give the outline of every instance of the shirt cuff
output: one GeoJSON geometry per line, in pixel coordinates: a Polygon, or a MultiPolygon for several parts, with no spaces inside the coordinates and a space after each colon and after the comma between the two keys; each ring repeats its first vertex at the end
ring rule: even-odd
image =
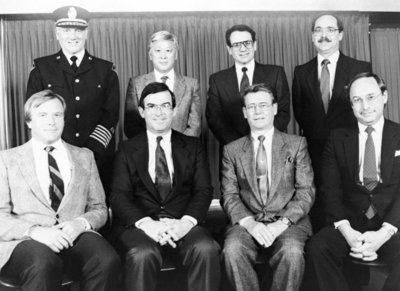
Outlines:
{"type": "Polygon", "coordinates": [[[398,228],[389,223],[385,222],[383,222],[382,225],[383,228],[384,226],[390,228],[391,231],[390,232],[394,234],[397,233],[398,229],[398,228]]]}
{"type": "Polygon", "coordinates": [[[197,225],[198,222],[197,221],[195,218],[189,215],[185,215],[181,218],[184,219],[186,219],[191,223],[193,224],[193,227],[197,225]]]}
{"type": "Polygon", "coordinates": [[[90,224],[87,220],[88,219],[86,219],[82,217],[77,217],[76,219],[81,221],[83,222],[85,226],[85,230],[91,230],[92,228],[90,224]]]}
{"type": "Polygon", "coordinates": [[[148,217],[145,217],[141,219],[136,222],[135,225],[136,228],[140,229],[140,225],[144,222],[152,218],[148,217]]]}
{"type": "Polygon", "coordinates": [[[242,218],[238,223],[239,225],[244,227],[246,223],[248,220],[253,218],[253,216],[249,216],[242,218]]]}
{"type": "Polygon", "coordinates": [[[342,220],[335,222],[334,221],[334,225],[335,229],[337,229],[342,225],[346,224],[350,225],[350,222],[349,221],[345,219],[346,220],[342,220]]]}

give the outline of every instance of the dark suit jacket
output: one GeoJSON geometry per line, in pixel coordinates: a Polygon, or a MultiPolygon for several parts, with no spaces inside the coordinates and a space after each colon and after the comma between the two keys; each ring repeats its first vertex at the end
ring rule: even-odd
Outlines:
{"type": "Polygon", "coordinates": [[[335,128],[346,127],[352,124],[356,124],[356,120],[352,111],[347,93],[345,87],[355,75],[362,72],[371,71],[371,63],[360,61],[340,54],[337,64],[333,89],[332,94],[327,113],[325,113],[322,102],[318,77],[318,69],[317,58],[312,59],[310,62],[296,67],[294,73],[294,77],[292,89],[292,98],[294,114],[303,134],[307,138],[310,155],[314,165],[317,176],[319,172],[319,164],[325,142],[329,135],[330,130],[335,128]]]}
{"type": "Polygon", "coordinates": [[[131,227],[139,220],[147,216],[158,218],[161,214],[180,219],[184,215],[189,215],[195,218],[200,223],[205,220],[208,208],[211,202],[213,191],[211,184],[208,164],[205,153],[198,138],[186,136],[176,131],[172,131],[171,142],[174,168],[173,189],[166,199],[162,202],[148,171],[148,147],[147,134],[144,132],[127,141],[121,143],[114,162],[114,173],[111,190],[111,205],[115,219],[115,225],[117,229],[131,227]]]}
{"type": "Polygon", "coordinates": [[[331,223],[344,219],[348,219],[354,228],[361,224],[365,212],[368,208],[371,201],[376,208],[379,216],[382,220],[400,228],[400,129],[400,125],[389,120],[385,120],[382,139],[381,160],[381,176],[382,182],[370,193],[363,187],[359,181],[359,150],[358,127],[346,129],[337,129],[332,131],[329,138],[324,151],[322,163],[322,178],[321,195],[328,222],[331,223]]]}
{"type": "Polygon", "coordinates": [[[234,225],[247,216],[254,216],[257,221],[271,221],[281,216],[289,218],[293,223],[303,225],[311,232],[311,225],[308,217],[308,213],[314,201],[315,195],[315,188],[313,182],[313,172],[305,138],[280,132],[275,129],[272,142],[271,185],[267,202],[264,206],[257,185],[255,163],[255,158],[251,136],[246,136],[225,146],[222,164],[222,173],[221,190],[223,198],[223,207],[234,225]]]}
{"type": "Polygon", "coordinates": [[[112,63],[95,57],[86,52],[78,69],[75,73],[61,50],[56,54],[35,59],[33,68],[29,77],[26,96],[28,98],[35,93],[45,89],[50,89],[59,94],[65,99],[67,106],[65,125],[62,137],[68,143],[81,147],[87,147],[96,153],[96,159],[105,154],[107,147],[111,153],[115,151],[115,143],[111,141],[115,131],[116,125],[119,119],[119,80],[112,63]]]}
{"type": "MultiPolygon", "coordinates": [[[[250,130],[247,122],[243,115],[242,106],[235,66],[230,68],[210,75],[209,83],[208,98],[206,109],[206,116],[209,127],[219,142],[223,145],[249,134],[250,130]]],[[[253,84],[262,83],[266,83],[275,91],[278,104],[278,111],[274,121],[274,126],[281,131],[285,131],[290,118],[290,94],[286,76],[282,67],[273,65],[264,65],[256,63],[253,78],[253,84]]]]}
{"type": "MultiPolygon", "coordinates": [[[[200,136],[201,130],[201,120],[202,116],[200,94],[198,80],[184,76],[183,76],[175,72],[174,89],[173,91],[176,99],[176,112],[173,118],[172,128],[189,136],[200,136]]],[[[144,88],[150,83],[155,81],[155,76],[153,72],[147,74],[138,76],[129,80],[125,104],[124,131],[127,137],[131,138],[140,133],[146,131],[146,127],[144,119],[140,115],[138,109],[138,105],[141,94],[144,88]]]]}

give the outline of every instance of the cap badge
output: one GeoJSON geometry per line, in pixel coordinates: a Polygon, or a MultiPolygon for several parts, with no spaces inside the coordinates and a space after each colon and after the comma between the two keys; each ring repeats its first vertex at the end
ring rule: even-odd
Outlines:
{"type": "Polygon", "coordinates": [[[77,15],[77,12],[75,8],[74,7],[70,7],[68,11],[68,18],[71,19],[76,19],[77,15]]]}

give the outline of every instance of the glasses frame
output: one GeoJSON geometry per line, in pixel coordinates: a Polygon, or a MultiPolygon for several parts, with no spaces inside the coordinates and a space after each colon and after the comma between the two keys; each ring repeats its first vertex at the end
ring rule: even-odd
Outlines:
{"type": "Polygon", "coordinates": [[[268,104],[270,103],[264,102],[260,102],[262,103],[252,103],[245,106],[246,110],[247,110],[252,113],[256,112],[256,109],[258,108],[261,110],[259,111],[265,112],[271,108],[274,104],[275,103],[268,104]]]}
{"type": "Polygon", "coordinates": [[[329,36],[333,36],[336,32],[340,30],[339,28],[329,27],[325,28],[317,27],[317,28],[313,30],[313,34],[317,36],[321,36],[325,31],[325,35],[329,36]]]}
{"type": "Polygon", "coordinates": [[[361,106],[361,104],[365,102],[369,104],[374,103],[378,100],[378,97],[383,95],[383,93],[381,91],[380,93],[373,95],[368,95],[363,98],[359,96],[357,96],[354,98],[350,98],[350,99],[352,106],[356,107],[361,106]]]}
{"type": "Polygon", "coordinates": [[[149,111],[150,112],[157,112],[159,110],[163,111],[161,112],[165,112],[171,110],[172,110],[172,104],[169,102],[164,102],[166,103],[158,104],[149,103],[144,106],[144,109],[149,111]]]}
{"type": "Polygon", "coordinates": [[[231,46],[231,48],[239,50],[242,48],[243,45],[246,49],[249,49],[253,47],[254,41],[252,40],[247,40],[245,41],[232,43],[231,46]]]}

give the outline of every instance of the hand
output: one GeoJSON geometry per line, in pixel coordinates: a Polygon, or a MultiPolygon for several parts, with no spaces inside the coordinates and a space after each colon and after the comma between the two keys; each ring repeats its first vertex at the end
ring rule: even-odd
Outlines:
{"type": "Polygon", "coordinates": [[[139,226],[139,230],[140,229],[143,231],[151,238],[155,241],[159,243],[162,238],[164,239],[168,239],[167,231],[171,226],[161,221],[157,221],[150,218],[146,218],[139,226]]]}
{"type": "Polygon", "coordinates": [[[192,228],[193,228],[194,224],[187,219],[183,218],[182,219],[174,220],[174,222],[170,225],[171,227],[167,232],[172,238],[175,242],[178,241],[186,235],[192,228]]]}
{"type": "Polygon", "coordinates": [[[359,258],[368,261],[374,260],[378,257],[376,253],[380,248],[380,247],[390,239],[391,235],[383,227],[376,231],[368,231],[362,234],[358,239],[361,245],[356,247],[351,247],[351,256],[359,258]]]}
{"type": "Polygon", "coordinates": [[[289,226],[281,221],[279,220],[276,221],[272,223],[269,223],[267,226],[270,231],[274,235],[275,239],[281,235],[289,226]]]}
{"type": "Polygon", "coordinates": [[[271,229],[267,227],[264,223],[255,221],[254,219],[250,219],[246,221],[243,225],[246,229],[258,243],[262,246],[266,248],[270,246],[273,242],[275,239],[274,235],[271,231],[271,229]]]}
{"type": "Polygon", "coordinates": [[[339,226],[338,229],[343,236],[350,247],[350,248],[357,247],[361,246],[361,241],[360,241],[357,239],[361,236],[361,232],[355,230],[349,225],[351,224],[343,224],[339,226]]]}
{"type": "Polygon", "coordinates": [[[68,234],[59,229],[52,227],[46,227],[34,226],[30,231],[30,238],[46,245],[52,250],[57,253],[64,249],[70,248],[73,244],[73,241],[68,234]]]}
{"type": "Polygon", "coordinates": [[[76,241],[74,240],[82,233],[86,230],[86,226],[84,222],[80,219],[73,219],[75,220],[66,221],[54,226],[56,228],[60,229],[70,237],[72,241],[76,241]]]}

